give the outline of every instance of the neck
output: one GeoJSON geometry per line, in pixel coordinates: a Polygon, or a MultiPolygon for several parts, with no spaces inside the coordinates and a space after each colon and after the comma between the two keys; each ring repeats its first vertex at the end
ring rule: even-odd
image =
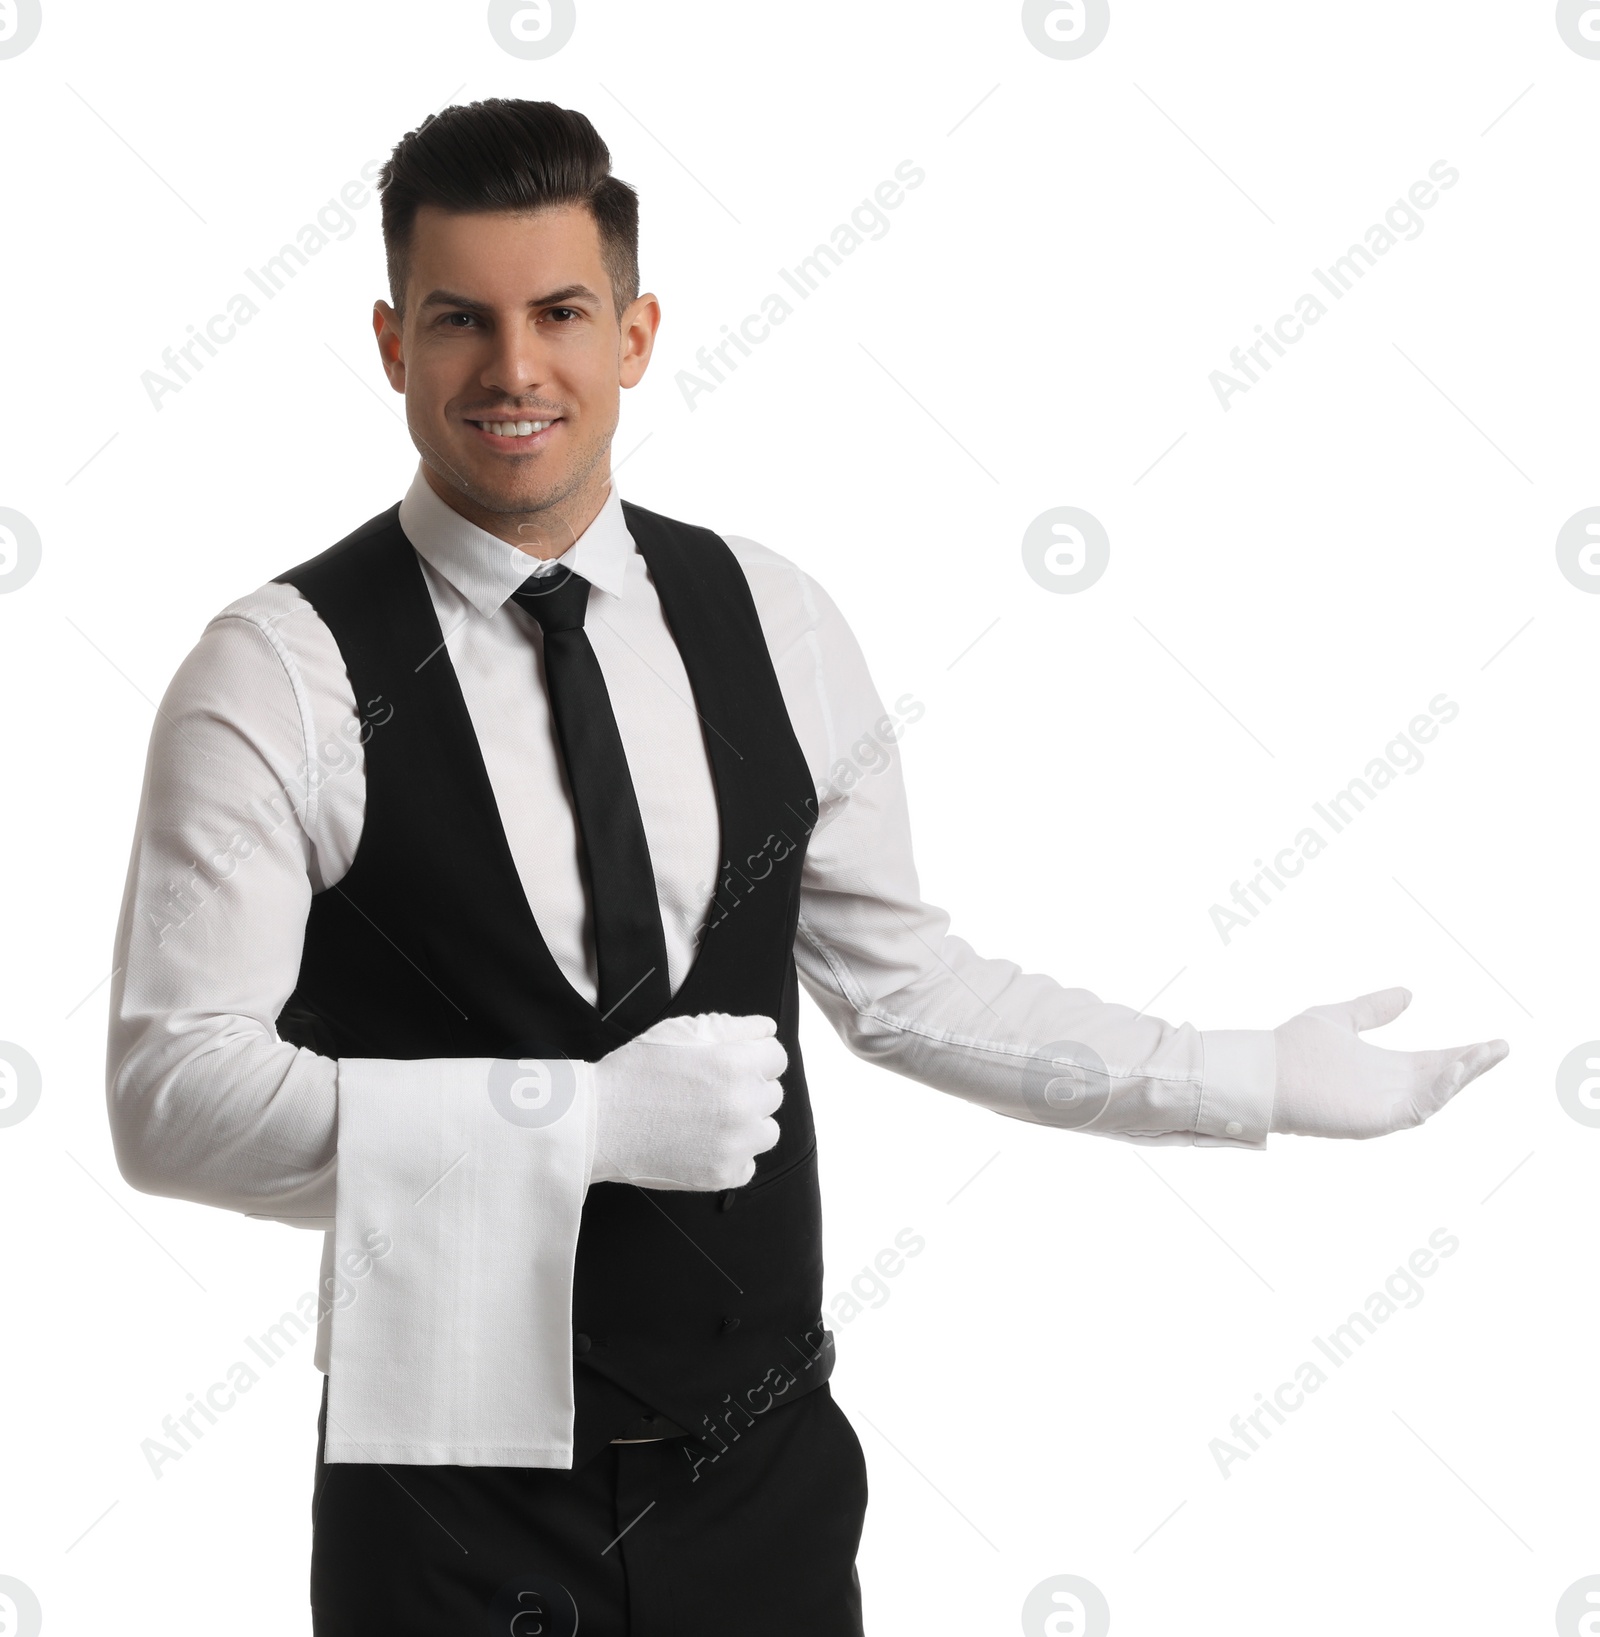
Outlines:
{"type": "Polygon", "coordinates": [[[430,463],[423,461],[424,480],[442,501],[473,524],[535,558],[548,561],[569,549],[596,518],[611,493],[611,477],[605,473],[592,474],[577,489],[543,506],[515,512],[490,510],[438,475],[430,463]]]}

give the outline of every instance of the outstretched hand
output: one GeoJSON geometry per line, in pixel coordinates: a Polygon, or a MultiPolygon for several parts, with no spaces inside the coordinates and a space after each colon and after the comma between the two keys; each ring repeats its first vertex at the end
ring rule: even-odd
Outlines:
{"type": "Polygon", "coordinates": [[[1270,1131],[1322,1137],[1369,1138],[1420,1125],[1468,1083],[1502,1060],[1510,1050],[1504,1039],[1437,1051],[1394,1051],[1361,1040],[1360,1033],[1394,1021],[1412,1000],[1409,990],[1394,987],[1339,1004],[1312,1007],[1274,1030],[1277,1060],[1275,1101],[1270,1131]]]}

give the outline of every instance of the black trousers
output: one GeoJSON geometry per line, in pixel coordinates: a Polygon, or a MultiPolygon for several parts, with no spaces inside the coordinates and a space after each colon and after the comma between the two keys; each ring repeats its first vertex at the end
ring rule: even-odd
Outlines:
{"type": "Polygon", "coordinates": [[[577,1470],[325,1463],[326,1385],[313,1498],[312,1608],[315,1637],[530,1637],[800,1637],[860,1637],[863,1627],[855,1560],[867,1503],[867,1467],[855,1432],[825,1385],[768,1412],[723,1448],[691,1438],[609,1446],[577,1470]]]}

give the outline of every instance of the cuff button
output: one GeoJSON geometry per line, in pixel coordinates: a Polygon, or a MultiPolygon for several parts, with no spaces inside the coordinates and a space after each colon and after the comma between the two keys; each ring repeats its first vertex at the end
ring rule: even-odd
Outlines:
{"type": "Polygon", "coordinates": [[[591,1341],[588,1335],[580,1332],[575,1334],[573,1340],[573,1351],[575,1355],[580,1356],[586,1355],[591,1349],[591,1341]]]}
{"type": "Polygon", "coordinates": [[[1224,1129],[1227,1136],[1236,1137],[1242,1134],[1243,1128],[1241,1123],[1237,1121],[1228,1121],[1224,1129]]]}

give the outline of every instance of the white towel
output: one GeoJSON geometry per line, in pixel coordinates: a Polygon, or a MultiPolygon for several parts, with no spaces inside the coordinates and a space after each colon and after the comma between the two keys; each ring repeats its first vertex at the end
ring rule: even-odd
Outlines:
{"type": "Polygon", "coordinates": [[[339,1064],[335,1260],[371,1260],[353,1301],[331,1314],[326,1461],[571,1468],[573,1428],[571,1308],[574,1248],[593,1161],[596,1106],[593,1065],[563,1059],[550,1063],[481,1059],[398,1061],[343,1059],[339,1064]],[[382,1258],[369,1258],[374,1233],[386,1236],[393,1246],[382,1258]]]}

